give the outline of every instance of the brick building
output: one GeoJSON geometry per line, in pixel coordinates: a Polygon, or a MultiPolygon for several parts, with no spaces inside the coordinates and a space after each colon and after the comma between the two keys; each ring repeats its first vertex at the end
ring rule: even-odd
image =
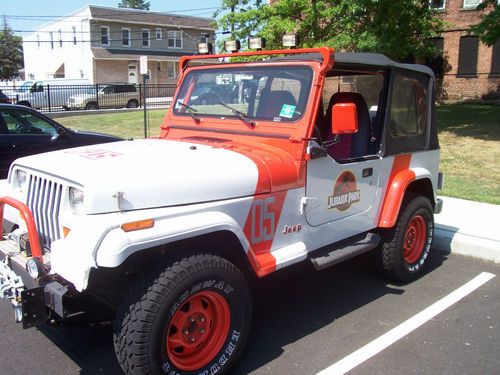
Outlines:
{"type": "Polygon", "coordinates": [[[478,37],[467,33],[471,25],[479,23],[482,15],[490,10],[480,11],[476,9],[481,0],[439,0],[430,2],[432,7],[439,11],[440,16],[447,24],[446,31],[442,33],[440,38],[435,39],[436,46],[442,52],[428,64],[434,69],[439,79],[441,100],[456,101],[486,99],[500,99],[500,40],[497,41],[493,47],[489,47],[482,43],[478,37]]]}

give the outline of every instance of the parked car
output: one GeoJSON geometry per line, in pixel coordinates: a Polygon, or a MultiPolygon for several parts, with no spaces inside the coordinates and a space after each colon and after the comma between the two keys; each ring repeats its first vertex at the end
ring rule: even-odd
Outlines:
{"type": "Polygon", "coordinates": [[[111,84],[99,85],[98,93],[96,97],[96,87],[89,88],[85,93],[70,96],[67,102],[66,109],[80,109],[93,110],[101,108],[121,108],[125,107],[130,108],[135,108],[139,107],[140,98],[140,94],[136,86],[132,84],[115,83],[111,84]]]}
{"type": "Polygon", "coordinates": [[[0,103],[10,103],[11,101],[9,97],[4,93],[2,92],[4,91],[0,90],[0,103]]]}
{"type": "Polygon", "coordinates": [[[0,104],[0,179],[7,178],[8,170],[11,163],[16,159],[25,156],[44,152],[73,147],[118,141],[123,139],[110,135],[90,132],[78,131],[74,131],[66,128],[60,124],[38,112],[29,108],[23,106],[10,104],[0,104]]]}
{"type": "Polygon", "coordinates": [[[15,91],[9,95],[12,102],[32,108],[61,107],[65,105],[69,97],[86,85],[90,85],[90,81],[87,79],[50,79],[52,80],[32,81],[26,81],[15,91]]]}
{"type": "Polygon", "coordinates": [[[195,89],[195,91],[191,97],[190,103],[196,105],[201,105],[216,104],[220,102],[223,102],[227,104],[235,103],[237,101],[238,89],[238,85],[226,84],[211,84],[209,85],[201,85],[195,89]]]}

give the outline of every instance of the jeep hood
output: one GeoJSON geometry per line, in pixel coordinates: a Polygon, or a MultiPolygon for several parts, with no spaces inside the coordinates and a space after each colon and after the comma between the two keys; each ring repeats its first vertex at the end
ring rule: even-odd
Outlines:
{"type": "Polygon", "coordinates": [[[199,144],[155,139],[116,142],[57,151],[22,158],[15,161],[14,165],[26,167],[63,181],[64,184],[81,188],[84,192],[84,209],[86,213],[91,214],[199,203],[254,195],[259,177],[259,168],[250,158],[240,153],[222,148],[199,144]]]}

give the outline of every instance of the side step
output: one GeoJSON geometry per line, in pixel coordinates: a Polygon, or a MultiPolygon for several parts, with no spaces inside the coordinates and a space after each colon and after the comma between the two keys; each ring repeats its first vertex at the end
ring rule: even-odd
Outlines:
{"type": "Polygon", "coordinates": [[[334,265],[351,258],[373,249],[379,245],[381,239],[379,235],[374,233],[367,233],[366,235],[360,236],[356,236],[347,240],[319,250],[311,255],[311,261],[314,267],[318,271],[334,265]]]}

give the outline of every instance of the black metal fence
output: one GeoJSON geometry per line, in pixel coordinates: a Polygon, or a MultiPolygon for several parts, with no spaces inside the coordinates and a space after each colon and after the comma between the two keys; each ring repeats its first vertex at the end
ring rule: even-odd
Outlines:
{"type": "Polygon", "coordinates": [[[142,107],[145,103],[147,108],[165,108],[169,106],[177,85],[169,84],[106,84],[84,85],[64,85],[54,84],[38,85],[34,83],[29,85],[25,84],[16,88],[8,86],[0,86],[1,90],[5,96],[0,95],[0,101],[7,101],[12,103],[24,105],[43,111],[50,112],[68,110],[93,110],[113,108],[135,108],[142,107]]]}

